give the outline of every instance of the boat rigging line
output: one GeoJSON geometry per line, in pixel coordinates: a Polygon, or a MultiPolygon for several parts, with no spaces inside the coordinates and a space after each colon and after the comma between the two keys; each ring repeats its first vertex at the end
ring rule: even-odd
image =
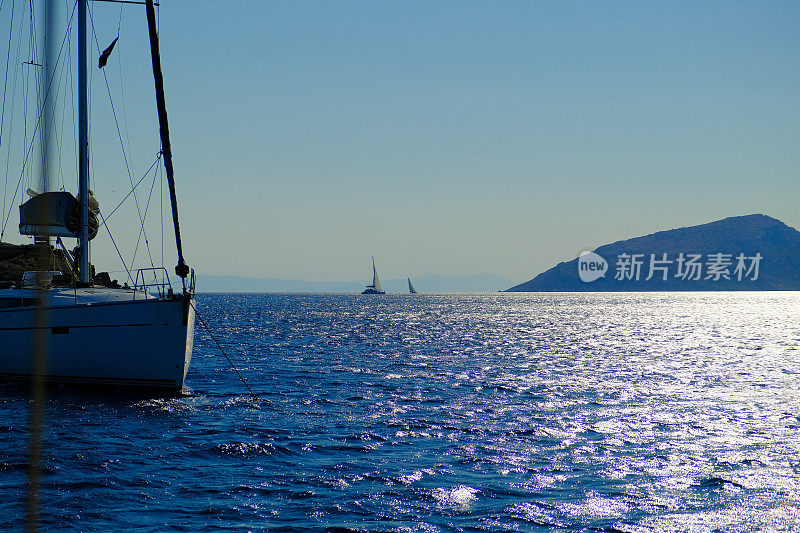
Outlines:
{"type": "Polygon", "coordinates": [[[158,177],[158,172],[153,172],[153,179],[150,190],[144,210],[142,222],[131,262],[134,265],[137,251],[143,235],[144,236],[144,240],[147,247],[150,260],[151,267],[155,269],[155,264],[153,263],[152,256],[149,252],[150,251],[149,244],[145,231],[144,220],[147,216],[153,193],[155,184],[158,177]]]}
{"type": "MultiPolygon", "coordinates": [[[[12,43],[12,39],[14,31],[14,26],[15,0],[12,0],[11,9],[11,13],[9,33],[5,71],[2,106],[2,112],[0,115],[0,152],[2,149],[2,143],[3,137],[6,102],[7,94],[8,75],[12,43]]],[[[5,212],[5,189],[7,188],[8,176],[8,157],[6,163],[5,183],[4,187],[3,198],[4,203],[3,212],[5,212]]],[[[16,68],[15,70],[15,77],[12,92],[15,92],[16,82],[16,68]]],[[[12,103],[16,99],[12,97],[12,103]]]]}
{"type": "Polygon", "coordinates": [[[122,263],[124,269],[128,278],[131,282],[131,284],[135,284],[135,283],[131,275],[130,270],[127,266],[121,253],[114,239],[106,220],[103,216],[101,211],[98,211],[97,213],[106,229],[109,235],[109,237],[122,263]]]}
{"type": "MultiPolygon", "coordinates": [[[[3,222],[2,228],[0,231],[0,240],[5,233],[9,219],[21,186],[27,164],[33,151],[33,147],[35,143],[36,133],[40,128],[44,112],[44,108],[50,95],[53,82],[54,80],[50,79],[44,95],[42,108],[37,115],[37,121],[32,133],[31,141],[27,149],[19,179],[16,187],[14,196],[11,201],[3,222]]],[[[54,68],[57,68],[61,60],[63,49],[68,39],[77,3],[76,3],[73,9],[68,22],[66,31],[62,40],[56,60],[54,68]]]]}
{"type": "MultiPolygon", "coordinates": [[[[129,0],[91,0],[94,2],[103,2],[112,3],[127,4],[144,5],[147,3],[143,1],[129,0]]],[[[161,4],[157,2],[153,4],[158,7],[161,4]]]]}
{"type": "Polygon", "coordinates": [[[195,312],[195,316],[197,317],[219,349],[245,386],[253,397],[258,396],[253,391],[247,382],[236,367],[222,347],[205,321],[198,311],[194,301],[191,304],[195,312]]]}
{"type": "MultiPolygon", "coordinates": [[[[105,69],[101,68],[106,87],[110,105],[116,128],[126,169],[132,189],[135,189],[133,179],[133,177],[118,118],[116,110],[111,92],[109,80],[105,69]]],[[[98,54],[102,52],[96,30],[93,17],[93,10],[88,10],[92,33],[98,54]]],[[[134,191],[134,201],[141,226],[144,227],[144,219],[136,193],[134,191]]],[[[145,231],[145,241],[151,265],[153,262],[152,255],[145,231]]]]}
{"type": "Polygon", "coordinates": [[[133,193],[136,188],[140,185],[158,163],[160,161],[162,153],[159,152],[155,160],[148,169],[145,173],[128,193],[117,205],[110,213],[107,218],[111,219],[111,217],[133,193]]]}
{"type": "Polygon", "coordinates": [[[12,45],[11,45],[14,27],[14,1],[12,1],[11,10],[11,16],[9,34],[7,53],[5,68],[5,72],[3,88],[2,112],[0,112],[0,148],[2,148],[2,144],[4,123],[7,91],[9,65],[12,45]]]}

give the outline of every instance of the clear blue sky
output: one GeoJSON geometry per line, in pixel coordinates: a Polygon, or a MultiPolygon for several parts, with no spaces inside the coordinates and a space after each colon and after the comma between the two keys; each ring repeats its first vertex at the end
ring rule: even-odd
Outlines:
{"type": "MultiPolygon", "coordinates": [[[[273,2],[162,0],[160,15],[163,60],[187,260],[202,273],[354,280],[368,277],[373,254],[384,277],[440,273],[492,272],[519,281],[601,244],[650,232],[758,212],[800,227],[800,2],[535,2],[531,1],[273,2]]],[[[125,119],[139,176],[148,167],[157,148],[143,8],[124,7],[120,43],[106,70],[114,89],[121,75],[136,82],[125,86],[125,119]]],[[[117,203],[129,182],[120,167],[119,142],[101,99],[106,87],[96,72],[93,77],[95,190],[103,205],[117,203]]],[[[120,7],[95,3],[95,22],[102,47],[116,36],[120,7]]],[[[113,262],[116,253],[99,238],[94,248],[96,262],[113,262]]],[[[129,219],[119,218],[114,232],[136,243],[129,219]]]]}

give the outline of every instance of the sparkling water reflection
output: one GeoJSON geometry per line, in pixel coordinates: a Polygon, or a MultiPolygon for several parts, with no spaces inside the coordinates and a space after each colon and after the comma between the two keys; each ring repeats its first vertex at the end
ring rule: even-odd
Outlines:
{"type": "MultiPolygon", "coordinates": [[[[313,529],[336,528],[390,531],[506,530],[708,531],[797,530],[800,526],[800,392],[800,294],[795,293],[661,294],[525,294],[388,296],[377,298],[337,295],[200,295],[199,309],[259,396],[251,397],[204,332],[199,331],[187,395],[153,398],[54,389],[48,398],[42,519],[44,527],[95,530],[313,529]]],[[[27,401],[24,387],[0,384],[0,479],[5,497],[0,503],[0,527],[22,528],[27,436],[27,401]]]]}

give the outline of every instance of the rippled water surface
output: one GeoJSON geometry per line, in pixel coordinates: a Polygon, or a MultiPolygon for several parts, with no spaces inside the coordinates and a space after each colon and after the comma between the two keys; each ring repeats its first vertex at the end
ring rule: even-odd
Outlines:
{"type": "MultiPolygon", "coordinates": [[[[348,295],[199,295],[199,309],[258,396],[251,397],[200,325],[185,395],[155,398],[58,388],[48,391],[41,507],[43,529],[168,531],[239,530],[490,531],[795,531],[800,529],[800,293],[700,294],[533,294],[352,296],[348,295]]],[[[3,383],[0,394],[0,528],[24,528],[28,401],[24,386],[3,383]]]]}

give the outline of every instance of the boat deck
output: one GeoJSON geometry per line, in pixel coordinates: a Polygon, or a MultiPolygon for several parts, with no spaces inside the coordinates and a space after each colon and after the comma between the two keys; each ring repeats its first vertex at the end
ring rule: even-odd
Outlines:
{"type": "Polygon", "coordinates": [[[38,306],[43,292],[45,296],[45,307],[60,307],[109,303],[116,303],[156,299],[159,297],[142,290],[126,289],[119,289],[100,287],[75,288],[71,287],[57,287],[42,291],[32,288],[16,288],[0,290],[0,309],[9,309],[21,307],[38,306]]]}

